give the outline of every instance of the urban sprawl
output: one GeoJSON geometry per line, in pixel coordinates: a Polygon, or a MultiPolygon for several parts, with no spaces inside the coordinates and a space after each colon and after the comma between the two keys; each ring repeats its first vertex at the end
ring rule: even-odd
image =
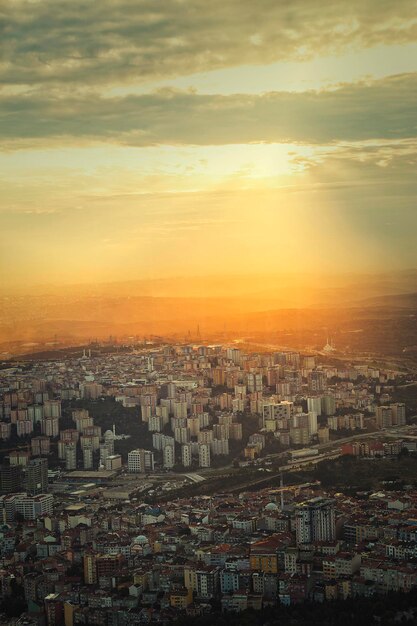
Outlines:
{"type": "Polygon", "coordinates": [[[352,491],[323,483],[311,472],[348,458],[361,465],[364,476],[389,459],[414,459],[417,448],[417,430],[411,405],[399,399],[398,391],[417,383],[414,368],[339,355],[329,341],[320,353],[308,354],[283,350],[256,352],[233,345],[176,345],[149,342],[134,346],[92,346],[54,357],[8,361],[0,371],[0,514],[0,594],[6,623],[35,625],[82,624],[119,625],[175,622],[177,618],[242,612],[278,606],[412,591],[417,585],[417,480],[386,480],[383,488],[352,491]]]}

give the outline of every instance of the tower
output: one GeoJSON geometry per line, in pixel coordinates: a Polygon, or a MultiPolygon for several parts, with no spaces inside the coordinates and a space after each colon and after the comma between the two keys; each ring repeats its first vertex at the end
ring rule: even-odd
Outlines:
{"type": "Polygon", "coordinates": [[[318,497],[300,504],[297,508],[296,513],[296,538],[297,544],[308,543],[312,543],[316,541],[331,541],[335,539],[336,534],[334,500],[318,497]]]}
{"type": "Polygon", "coordinates": [[[48,488],[48,460],[45,458],[39,458],[35,459],[32,459],[28,464],[25,471],[26,487],[27,490],[30,495],[34,495],[46,493],[48,488]]]}

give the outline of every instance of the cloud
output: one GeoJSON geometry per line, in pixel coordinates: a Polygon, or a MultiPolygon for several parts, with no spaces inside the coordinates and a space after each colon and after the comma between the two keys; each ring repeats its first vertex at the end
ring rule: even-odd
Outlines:
{"type": "Polygon", "coordinates": [[[401,44],[417,40],[417,25],[414,0],[319,0],[261,0],[257,2],[253,0],[169,0],[162,2],[151,0],[102,0],[95,2],[88,0],[5,0],[0,15],[0,27],[2,31],[2,61],[0,67],[0,81],[4,84],[13,84],[74,83],[78,85],[135,83],[245,64],[264,64],[281,60],[310,58],[318,54],[334,54],[351,47],[368,47],[379,44],[401,44]]]}
{"type": "MultiPolygon", "coordinates": [[[[409,142],[385,143],[375,146],[348,145],[318,153],[314,158],[303,159],[301,169],[287,179],[285,186],[280,187],[274,178],[248,181],[248,188],[209,185],[198,191],[163,193],[149,189],[147,193],[117,193],[117,172],[99,171],[90,183],[84,175],[74,171],[72,175],[49,168],[49,185],[40,184],[38,175],[23,181],[24,195],[19,192],[12,207],[14,188],[2,190],[4,211],[1,215],[0,249],[4,259],[4,282],[47,282],[53,279],[77,282],[81,277],[93,280],[115,280],[149,272],[156,275],[218,272],[233,268],[243,271],[307,271],[329,271],[403,267],[415,267],[417,260],[415,241],[417,214],[416,146],[409,142]],[[13,258],[13,268],[7,261],[13,258]]],[[[123,184],[124,189],[143,191],[147,183],[131,171],[131,185],[123,184]]]]}
{"type": "Polygon", "coordinates": [[[0,96],[1,119],[0,124],[4,147],[36,147],[54,144],[104,142],[135,146],[174,145],[216,145],[254,142],[327,144],[342,141],[363,141],[373,139],[404,139],[416,136],[415,104],[417,100],[417,73],[393,76],[376,81],[342,85],[335,89],[320,92],[312,91],[298,93],[274,92],[258,95],[203,95],[166,89],[155,93],[111,98],[104,98],[96,94],[65,96],[47,94],[40,92],[16,96],[8,95],[0,96]]]}

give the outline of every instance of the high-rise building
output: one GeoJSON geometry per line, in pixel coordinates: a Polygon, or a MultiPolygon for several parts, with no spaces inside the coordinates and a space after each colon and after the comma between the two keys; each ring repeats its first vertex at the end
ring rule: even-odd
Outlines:
{"type": "Polygon", "coordinates": [[[213,440],[210,445],[212,455],[214,456],[223,455],[228,455],[229,453],[229,440],[227,439],[220,438],[218,439],[213,439],[213,440]]]}
{"type": "Polygon", "coordinates": [[[263,387],[263,378],[261,373],[260,372],[254,373],[256,372],[251,372],[247,374],[247,384],[248,390],[249,392],[262,391],[263,387]]]}
{"type": "Polygon", "coordinates": [[[242,440],[243,434],[242,428],[242,424],[237,422],[235,422],[230,424],[229,429],[229,438],[233,440],[242,440]]]}
{"type": "Polygon", "coordinates": [[[141,449],[134,449],[128,453],[128,471],[131,473],[143,473],[150,472],[154,470],[154,454],[152,451],[141,449]]]}
{"type": "Polygon", "coordinates": [[[315,365],[315,356],[311,355],[302,355],[302,367],[306,369],[314,369],[315,365]]]}
{"type": "Polygon", "coordinates": [[[22,489],[23,481],[23,473],[22,466],[18,465],[14,465],[10,464],[10,458],[6,456],[3,460],[3,463],[0,468],[0,489],[2,494],[17,492],[22,489]]]}
{"type": "Polygon", "coordinates": [[[198,445],[199,461],[199,467],[204,468],[209,468],[211,464],[210,445],[209,443],[202,443],[198,445]]]}
{"type": "Polygon", "coordinates": [[[7,422],[0,422],[0,439],[5,440],[9,439],[11,436],[11,423],[7,422]]]}
{"type": "Polygon", "coordinates": [[[45,400],[43,407],[43,414],[44,418],[57,418],[61,417],[61,400],[45,400]]]}
{"type": "Polygon", "coordinates": [[[27,492],[31,495],[46,493],[48,489],[48,460],[44,458],[31,459],[25,469],[25,485],[27,492]]]}
{"type": "Polygon", "coordinates": [[[167,397],[171,399],[175,398],[176,396],[176,387],[175,383],[171,382],[167,384],[167,397]]]}
{"type": "Polygon", "coordinates": [[[192,437],[197,437],[200,430],[200,422],[198,417],[190,417],[192,418],[187,418],[187,427],[189,430],[191,438],[192,437]]]}
{"type": "Polygon", "coordinates": [[[90,552],[85,552],[83,560],[84,580],[85,585],[92,585],[97,583],[97,575],[96,554],[95,552],[89,551],[90,552]]]}
{"type": "Polygon", "coordinates": [[[395,403],[390,405],[390,408],[392,412],[392,424],[398,426],[402,426],[406,424],[406,408],[404,403],[395,403]]]}
{"type": "Polygon", "coordinates": [[[151,415],[148,420],[148,430],[151,432],[161,432],[163,428],[161,416],[156,416],[158,415],[153,416],[151,415]]]}
{"type": "Polygon", "coordinates": [[[48,437],[57,437],[59,434],[59,417],[49,417],[43,419],[41,423],[41,430],[44,435],[48,437]]]}
{"type": "Polygon", "coordinates": [[[152,415],[152,407],[149,405],[142,405],[140,406],[141,416],[142,422],[147,423],[148,423],[152,415]]]}
{"type": "Polygon", "coordinates": [[[280,402],[266,402],[263,406],[263,423],[268,420],[289,419],[291,418],[294,412],[294,406],[293,402],[285,401],[280,402]]]}
{"type": "Polygon", "coordinates": [[[322,408],[322,413],[326,416],[331,416],[335,414],[336,406],[335,400],[334,396],[328,395],[324,395],[321,400],[322,408]]]}
{"type": "Polygon", "coordinates": [[[80,394],[82,399],[93,400],[97,400],[102,394],[102,385],[94,382],[88,382],[80,385],[80,394]]]}
{"type": "Polygon", "coordinates": [[[67,470],[71,471],[77,469],[77,450],[75,442],[68,442],[65,446],[65,466],[67,470]]]}
{"type": "Polygon", "coordinates": [[[318,497],[307,501],[297,506],[295,515],[296,527],[296,536],[297,544],[308,543],[319,541],[333,541],[336,537],[334,500],[318,497]]]}
{"type": "Polygon", "coordinates": [[[210,443],[212,442],[214,437],[213,435],[213,431],[211,430],[207,430],[203,431],[198,432],[198,438],[197,436],[198,443],[210,443]]]}
{"type": "Polygon", "coordinates": [[[327,390],[327,377],[326,372],[319,370],[315,370],[310,372],[308,376],[308,383],[309,391],[314,393],[318,393],[327,390]]]}
{"type": "Polygon", "coordinates": [[[43,436],[33,437],[31,440],[31,450],[33,456],[47,456],[50,451],[50,441],[49,437],[43,436]]]}
{"type": "Polygon", "coordinates": [[[60,459],[64,459],[65,457],[64,451],[65,447],[65,443],[72,442],[78,443],[80,434],[78,430],[74,429],[65,429],[60,431],[60,439],[58,442],[58,454],[60,459]]]}
{"type": "Polygon", "coordinates": [[[84,470],[89,470],[93,468],[93,450],[92,446],[88,446],[90,447],[84,447],[82,451],[83,457],[83,466],[84,470]]]}
{"type": "Polygon", "coordinates": [[[309,445],[311,437],[310,435],[308,426],[298,426],[296,427],[291,427],[289,432],[291,443],[294,445],[309,445]]]}
{"type": "Polygon", "coordinates": [[[154,471],[155,466],[155,462],[154,455],[153,451],[145,450],[143,451],[144,455],[145,472],[150,472],[154,471]]]}
{"type": "Polygon", "coordinates": [[[145,467],[143,451],[142,449],[133,449],[128,454],[128,469],[129,473],[138,473],[140,474],[145,472],[145,467]]]}
{"type": "Polygon", "coordinates": [[[229,437],[229,425],[227,424],[216,424],[214,425],[213,426],[213,439],[228,439],[229,437]]]}
{"type": "Polygon", "coordinates": [[[86,427],[93,425],[93,418],[89,414],[88,410],[84,409],[77,409],[72,412],[72,418],[76,425],[76,431],[83,432],[86,427]]]}
{"type": "Polygon", "coordinates": [[[329,440],[329,427],[327,426],[323,426],[319,428],[318,428],[317,432],[318,436],[318,440],[320,444],[327,443],[329,440]]]}
{"type": "Polygon", "coordinates": [[[174,467],[175,463],[175,446],[174,444],[172,445],[166,445],[163,449],[163,467],[166,469],[171,469],[174,467]]]}
{"type": "Polygon", "coordinates": [[[308,428],[310,436],[316,434],[318,429],[317,413],[313,411],[309,411],[308,416],[308,428]]]}
{"type": "Polygon", "coordinates": [[[319,395],[315,397],[308,397],[307,400],[307,406],[308,412],[314,412],[318,415],[322,415],[322,399],[319,395]]]}
{"type": "Polygon", "coordinates": [[[181,446],[181,455],[182,465],[185,467],[190,467],[192,463],[192,447],[190,443],[186,443],[181,446]]]}
{"type": "Polygon", "coordinates": [[[30,452],[27,450],[12,450],[9,454],[9,460],[11,465],[19,465],[24,467],[29,463],[30,459],[30,452]]]}
{"type": "Polygon", "coordinates": [[[188,428],[186,427],[176,427],[174,430],[174,438],[176,442],[181,443],[185,443],[189,442],[190,438],[190,432],[188,428]]]}
{"type": "Polygon", "coordinates": [[[379,406],[376,410],[376,423],[378,428],[385,428],[393,426],[393,415],[392,408],[388,406],[379,406]]]}
{"type": "Polygon", "coordinates": [[[22,493],[11,494],[3,498],[1,504],[4,510],[0,512],[0,517],[3,512],[3,518],[8,522],[14,521],[17,512],[27,520],[34,520],[44,515],[51,515],[53,511],[53,494],[39,494],[32,496],[22,493]]]}
{"type": "Polygon", "coordinates": [[[100,460],[99,463],[101,467],[105,467],[106,460],[112,453],[113,455],[113,451],[110,450],[108,445],[105,443],[101,445],[100,444],[99,452],[100,456],[100,460]]]}
{"type": "Polygon", "coordinates": [[[175,418],[187,418],[187,402],[185,402],[177,401],[173,403],[173,414],[175,418]]]}
{"type": "Polygon", "coordinates": [[[227,348],[226,353],[226,358],[232,361],[235,365],[239,365],[241,360],[241,352],[239,349],[233,348],[227,348]]]}

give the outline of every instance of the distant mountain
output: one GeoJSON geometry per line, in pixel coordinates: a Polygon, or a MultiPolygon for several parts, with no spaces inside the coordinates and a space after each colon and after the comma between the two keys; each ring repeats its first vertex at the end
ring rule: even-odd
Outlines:
{"type": "Polygon", "coordinates": [[[317,324],[326,327],[348,315],[363,318],[369,317],[368,311],[379,309],[386,315],[389,309],[417,309],[417,271],[411,270],[406,272],[371,275],[318,276],[293,275],[201,277],[135,281],[32,290],[31,294],[12,294],[0,296],[0,343],[50,341],[56,338],[65,342],[98,337],[161,334],[195,334],[199,327],[201,334],[219,332],[237,333],[311,327],[317,324]]]}
{"type": "Polygon", "coordinates": [[[357,303],[358,306],[373,307],[403,308],[410,309],[417,309],[417,292],[412,293],[404,293],[392,295],[385,295],[364,299],[357,303]]]}
{"type": "Polygon", "coordinates": [[[16,288],[13,293],[0,290],[0,295],[24,297],[49,297],[74,299],[89,297],[123,298],[132,297],[173,298],[242,298],[268,300],[271,304],[278,301],[284,306],[303,306],[329,304],[337,298],[350,299],[362,298],[399,293],[414,292],[417,287],[417,269],[403,271],[369,274],[324,274],[292,273],[254,275],[246,274],[232,274],[197,276],[182,276],[154,279],[142,279],[125,281],[62,285],[34,285],[29,288],[16,288]]]}

